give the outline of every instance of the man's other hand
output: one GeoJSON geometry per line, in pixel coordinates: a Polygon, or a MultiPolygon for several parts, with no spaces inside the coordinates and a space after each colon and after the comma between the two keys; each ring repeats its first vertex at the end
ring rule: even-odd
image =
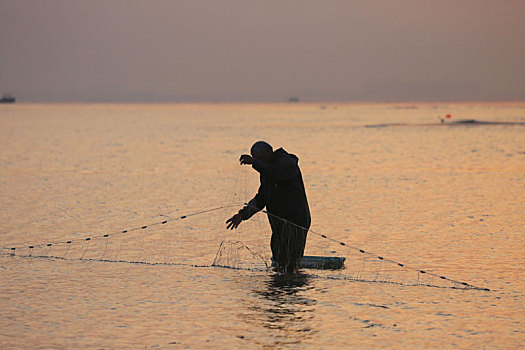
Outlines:
{"type": "Polygon", "coordinates": [[[227,225],[227,229],[231,229],[232,230],[237,228],[242,221],[242,217],[240,213],[236,214],[226,221],[227,225]]]}
{"type": "Polygon", "coordinates": [[[247,165],[252,164],[254,163],[254,159],[249,155],[244,154],[242,155],[241,155],[239,160],[241,165],[247,165]]]}

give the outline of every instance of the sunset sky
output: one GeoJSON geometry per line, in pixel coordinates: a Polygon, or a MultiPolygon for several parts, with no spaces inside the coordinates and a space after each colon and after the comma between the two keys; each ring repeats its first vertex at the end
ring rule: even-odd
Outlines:
{"type": "Polygon", "coordinates": [[[443,0],[435,1],[369,0],[365,1],[343,0],[187,0],[106,0],[0,0],[0,92],[12,92],[20,101],[153,102],[216,102],[285,101],[292,95],[307,101],[420,101],[525,100],[525,0],[443,0]]]}

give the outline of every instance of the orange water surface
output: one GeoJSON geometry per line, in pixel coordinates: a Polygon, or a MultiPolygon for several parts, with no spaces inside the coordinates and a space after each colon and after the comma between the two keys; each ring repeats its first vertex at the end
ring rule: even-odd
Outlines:
{"type": "MultiPolygon", "coordinates": [[[[0,258],[0,347],[4,349],[221,348],[404,348],[518,349],[525,345],[525,241],[525,103],[420,104],[299,104],[20,104],[0,106],[0,245],[4,248],[0,258]],[[77,239],[137,227],[175,215],[182,215],[250,199],[257,189],[257,175],[251,168],[239,166],[237,158],[259,139],[298,155],[312,213],[312,229],[332,238],[441,275],[491,290],[481,291],[319,278],[308,271],[292,277],[264,270],[235,270],[210,266],[221,242],[228,239],[248,241],[252,249],[268,257],[270,229],[262,213],[252,220],[257,230],[228,232],[223,222],[239,209],[234,207],[192,217],[187,221],[148,228],[126,241],[102,241],[81,251],[92,259],[68,259],[68,252],[60,253],[65,259],[39,258],[28,254],[12,255],[7,247],[77,239]],[[173,265],[118,263],[105,261],[111,248],[129,261],[168,262],[173,265]],[[450,124],[460,119],[517,123],[506,125],[450,124]],[[448,113],[453,117],[440,123],[448,113]]],[[[307,243],[306,254],[347,254],[342,248],[311,234],[307,243]]]]}

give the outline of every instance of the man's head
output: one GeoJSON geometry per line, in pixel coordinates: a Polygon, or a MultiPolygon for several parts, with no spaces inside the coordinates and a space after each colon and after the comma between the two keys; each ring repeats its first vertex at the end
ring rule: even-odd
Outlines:
{"type": "Polygon", "coordinates": [[[272,163],[274,158],[272,146],[266,142],[262,141],[257,141],[259,142],[254,143],[250,151],[253,158],[258,159],[264,161],[268,163],[272,163]]]}

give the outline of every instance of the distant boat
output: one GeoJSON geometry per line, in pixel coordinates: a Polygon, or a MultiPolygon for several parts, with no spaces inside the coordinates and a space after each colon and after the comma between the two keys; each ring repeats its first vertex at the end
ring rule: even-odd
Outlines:
{"type": "Polygon", "coordinates": [[[0,99],[0,103],[15,103],[16,100],[14,96],[10,94],[4,94],[1,100],[0,99]]]}
{"type": "Polygon", "coordinates": [[[296,103],[300,102],[299,98],[297,97],[290,97],[288,100],[289,103],[296,103]]]}

